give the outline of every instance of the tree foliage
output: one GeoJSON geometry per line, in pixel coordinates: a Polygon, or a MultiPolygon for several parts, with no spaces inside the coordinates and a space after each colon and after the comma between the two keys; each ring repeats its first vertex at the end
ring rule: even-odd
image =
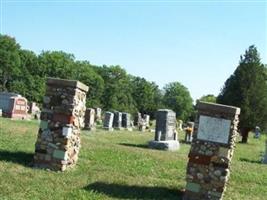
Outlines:
{"type": "Polygon", "coordinates": [[[9,85],[12,80],[13,82],[13,76],[16,75],[20,72],[20,59],[19,52],[20,48],[19,44],[17,44],[15,39],[6,35],[2,35],[0,33],[0,76],[1,82],[0,89],[4,90],[5,91],[9,90],[9,85]]]}
{"type": "Polygon", "coordinates": [[[168,84],[164,87],[164,91],[163,102],[166,107],[171,109],[175,111],[176,113],[177,118],[184,120],[188,119],[190,116],[192,112],[193,108],[193,101],[187,88],[180,83],[178,82],[173,82],[168,84]]]}
{"type": "Polygon", "coordinates": [[[216,103],[217,99],[217,97],[211,94],[206,95],[202,96],[199,100],[201,101],[213,103],[216,103]]]}
{"type": "Polygon", "coordinates": [[[164,108],[164,102],[170,108],[174,109],[180,118],[185,119],[189,116],[192,109],[192,99],[187,89],[178,83],[173,83],[166,86],[164,92],[160,90],[157,84],[140,77],[129,75],[121,66],[98,66],[92,65],[87,61],[77,61],[73,55],[62,51],[44,51],[37,55],[31,51],[21,49],[15,39],[4,35],[0,35],[0,91],[16,92],[24,96],[30,101],[41,103],[45,92],[45,82],[47,77],[52,77],[66,79],[78,80],[89,86],[89,91],[87,94],[87,107],[101,107],[105,110],[115,110],[133,113],[138,112],[145,114],[149,114],[153,118],[156,111],[160,108],[164,108]]]}
{"type": "Polygon", "coordinates": [[[266,69],[261,62],[259,54],[255,46],[250,46],[243,56],[241,56],[240,60],[239,65],[233,74],[227,79],[223,88],[217,100],[219,103],[236,106],[241,108],[240,122],[239,124],[240,128],[245,128],[249,130],[253,129],[256,125],[266,129],[267,121],[267,86],[266,82],[267,78],[266,73],[266,69]]]}
{"type": "Polygon", "coordinates": [[[154,115],[157,109],[161,107],[162,103],[162,93],[159,88],[154,82],[150,82],[140,77],[136,77],[132,76],[131,79],[132,96],[135,102],[135,106],[140,113],[144,114],[148,114],[154,117],[154,115]]]}

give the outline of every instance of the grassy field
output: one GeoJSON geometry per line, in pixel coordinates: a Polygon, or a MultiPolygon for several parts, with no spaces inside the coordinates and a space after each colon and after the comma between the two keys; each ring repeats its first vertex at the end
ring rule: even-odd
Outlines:
{"type": "MultiPolygon", "coordinates": [[[[181,143],[181,150],[177,152],[167,152],[147,149],[147,142],[153,138],[153,133],[127,132],[122,131],[112,133],[99,130],[93,133],[83,132],[82,137],[82,147],[77,166],[73,169],[64,173],[30,168],[33,156],[35,140],[37,135],[38,125],[38,121],[12,121],[8,119],[0,118],[0,199],[46,199],[153,199],[174,199],[179,200],[183,196],[181,191],[185,186],[185,172],[187,161],[187,156],[190,146],[186,144],[181,143]]],[[[260,164],[260,160],[264,150],[264,138],[257,140],[250,138],[249,144],[237,144],[231,170],[231,175],[224,200],[263,200],[267,199],[267,165],[260,164]]]]}

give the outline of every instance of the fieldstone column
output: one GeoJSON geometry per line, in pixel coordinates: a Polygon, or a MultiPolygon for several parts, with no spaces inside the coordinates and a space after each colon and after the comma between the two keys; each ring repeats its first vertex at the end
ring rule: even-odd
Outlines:
{"type": "Polygon", "coordinates": [[[80,147],[80,130],[84,125],[84,114],[86,109],[85,105],[86,101],[86,93],[89,88],[85,85],[78,81],[48,78],[46,84],[46,93],[43,100],[43,108],[41,114],[41,121],[37,141],[35,145],[34,166],[41,168],[47,168],[53,170],[59,170],[63,171],[75,165],[78,159],[78,155],[80,147]]]}
{"type": "Polygon", "coordinates": [[[239,120],[240,108],[210,103],[198,102],[197,106],[198,112],[195,123],[193,139],[189,155],[189,159],[187,167],[187,173],[186,180],[187,182],[185,194],[183,200],[220,200],[223,198],[223,194],[226,188],[226,184],[229,178],[230,170],[229,170],[234,150],[235,142],[237,134],[237,128],[239,120]]]}

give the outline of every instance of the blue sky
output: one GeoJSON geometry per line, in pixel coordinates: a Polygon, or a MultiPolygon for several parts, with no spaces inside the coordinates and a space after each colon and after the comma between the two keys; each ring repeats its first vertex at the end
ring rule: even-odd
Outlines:
{"type": "Polygon", "coordinates": [[[1,0],[1,33],[14,36],[24,49],[32,50],[38,54],[43,50],[62,50],[69,53],[73,53],[78,60],[87,60],[94,64],[119,65],[126,69],[128,73],[146,78],[147,80],[154,81],[161,87],[170,82],[178,81],[188,88],[193,98],[196,99],[206,94],[218,94],[225,81],[233,72],[237,66],[241,55],[250,45],[255,44],[259,50],[263,62],[267,64],[267,1],[261,1],[100,1],[23,1],[1,0]]]}

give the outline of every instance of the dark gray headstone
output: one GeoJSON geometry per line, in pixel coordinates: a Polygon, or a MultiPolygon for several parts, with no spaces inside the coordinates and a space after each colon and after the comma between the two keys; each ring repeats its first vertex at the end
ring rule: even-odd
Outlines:
{"type": "Polygon", "coordinates": [[[114,112],[114,116],[113,125],[114,128],[121,128],[122,126],[122,113],[120,112],[114,112]]]}
{"type": "Polygon", "coordinates": [[[175,139],[176,121],[176,113],[171,110],[165,109],[160,109],[162,110],[158,110],[156,114],[156,125],[155,140],[158,141],[164,141],[173,140],[175,139]]]}
{"type": "Polygon", "coordinates": [[[105,115],[104,122],[103,126],[105,129],[112,130],[113,121],[114,117],[114,114],[111,112],[106,112],[105,115]]]}
{"type": "Polygon", "coordinates": [[[125,128],[130,128],[131,126],[131,115],[128,113],[122,113],[122,127],[125,128]]]}

